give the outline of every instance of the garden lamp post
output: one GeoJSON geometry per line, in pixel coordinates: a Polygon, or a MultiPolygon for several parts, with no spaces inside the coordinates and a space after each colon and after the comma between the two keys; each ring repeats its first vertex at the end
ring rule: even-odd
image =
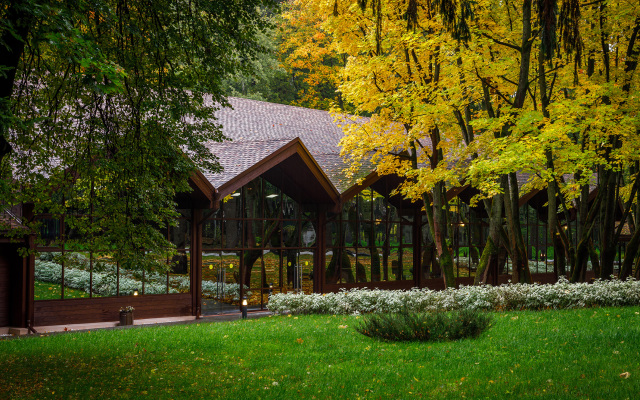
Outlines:
{"type": "Polygon", "coordinates": [[[247,310],[248,302],[246,296],[242,299],[241,313],[242,311],[242,319],[246,319],[247,317],[247,310]]]}

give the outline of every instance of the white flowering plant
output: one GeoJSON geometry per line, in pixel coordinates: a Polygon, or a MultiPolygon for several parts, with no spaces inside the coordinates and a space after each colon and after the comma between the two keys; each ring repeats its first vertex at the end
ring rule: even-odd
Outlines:
{"type": "Polygon", "coordinates": [[[640,281],[629,279],[623,281],[613,278],[609,280],[597,280],[592,283],[571,283],[562,276],[556,284],[505,284],[498,286],[463,286],[458,289],[448,289],[440,291],[415,288],[407,290],[354,289],[322,294],[277,293],[270,296],[268,308],[275,313],[310,314],[398,313],[404,310],[419,312],[447,311],[468,309],[473,310],[531,310],[640,305],[640,281]]]}

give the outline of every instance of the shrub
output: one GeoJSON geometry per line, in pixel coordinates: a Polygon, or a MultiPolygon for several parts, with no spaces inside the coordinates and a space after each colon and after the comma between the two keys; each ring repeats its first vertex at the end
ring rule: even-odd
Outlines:
{"type": "Polygon", "coordinates": [[[405,311],[398,313],[370,314],[365,316],[362,323],[356,326],[356,330],[367,336],[389,341],[434,341],[457,340],[465,338],[473,338],[477,337],[490,326],[491,316],[487,313],[467,309],[448,313],[441,312],[429,313],[417,313],[405,311]]]}
{"type": "Polygon", "coordinates": [[[338,293],[314,294],[309,295],[289,293],[280,293],[270,296],[268,308],[276,313],[311,314],[395,313],[399,313],[406,309],[415,312],[449,311],[466,309],[477,310],[533,310],[615,306],[640,305],[640,281],[630,279],[623,281],[615,279],[605,281],[597,280],[591,284],[585,283],[570,284],[564,277],[554,284],[506,284],[498,286],[463,286],[458,289],[450,289],[439,291],[415,288],[407,291],[403,290],[358,289],[344,290],[338,293]]]}

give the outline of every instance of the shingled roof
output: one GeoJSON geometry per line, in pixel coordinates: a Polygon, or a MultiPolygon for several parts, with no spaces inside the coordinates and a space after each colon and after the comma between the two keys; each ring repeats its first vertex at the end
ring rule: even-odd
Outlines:
{"type": "Polygon", "coordinates": [[[339,155],[340,149],[338,144],[343,135],[342,129],[335,123],[332,115],[325,111],[232,97],[228,99],[232,107],[219,110],[215,115],[222,127],[223,134],[232,141],[219,142],[209,142],[207,146],[218,158],[225,171],[220,173],[202,172],[216,189],[277,151],[295,138],[299,138],[316,162],[339,192],[346,190],[352,183],[346,178],[343,171],[347,166],[339,155]]]}

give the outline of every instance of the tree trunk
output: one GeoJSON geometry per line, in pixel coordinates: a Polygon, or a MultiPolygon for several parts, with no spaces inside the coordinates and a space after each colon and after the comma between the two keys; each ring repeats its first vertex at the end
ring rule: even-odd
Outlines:
{"type": "Polygon", "coordinates": [[[438,257],[438,262],[443,273],[443,279],[446,288],[455,287],[455,279],[453,273],[453,262],[450,250],[446,239],[446,204],[443,204],[444,182],[439,182],[434,185],[433,196],[433,214],[434,230],[433,235],[438,257]]]}
{"type": "Polygon", "coordinates": [[[614,271],[613,266],[616,252],[615,231],[616,192],[615,188],[616,184],[616,173],[607,170],[604,174],[603,186],[600,186],[600,190],[604,190],[604,196],[601,206],[601,215],[603,218],[601,234],[602,238],[601,263],[601,279],[610,279],[614,271]]]}
{"type": "Polygon", "coordinates": [[[512,281],[518,283],[532,283],[531,276],[528,266],[528,260],[521,229],[519,214],[519,207],[518,202],[519,200],[517,182],[515,173],[510,173],[508,178],[509,184],[505,189],[504,197],[505,199],[505,213],[507,220],[507,224],[509,232],[509,241],[512,265],[512,281]]]}
{"type": "Polygon", "coordinates": [[[636,229],[631,239],[628,243],[626,247],[625,253],[625,257],[620,271],[619,278],[622,280],[627,279],[632,273],[632,269],[634,265],[634,261],[636,257],[640,243],[640,229],[636,229]]]}
{"type": "Polygon", "coordinates": [[[503,208],[502,195],[495,195],[491,201],[491,207],[488,211],[490,216],[489,223],[489,234],[481,257],[479,263],[474,281],[474,284],[496,284],[498,276],[499,248],[501,241],[500,234],[500,230],[502,223],[502,210],[503,208]]]}

